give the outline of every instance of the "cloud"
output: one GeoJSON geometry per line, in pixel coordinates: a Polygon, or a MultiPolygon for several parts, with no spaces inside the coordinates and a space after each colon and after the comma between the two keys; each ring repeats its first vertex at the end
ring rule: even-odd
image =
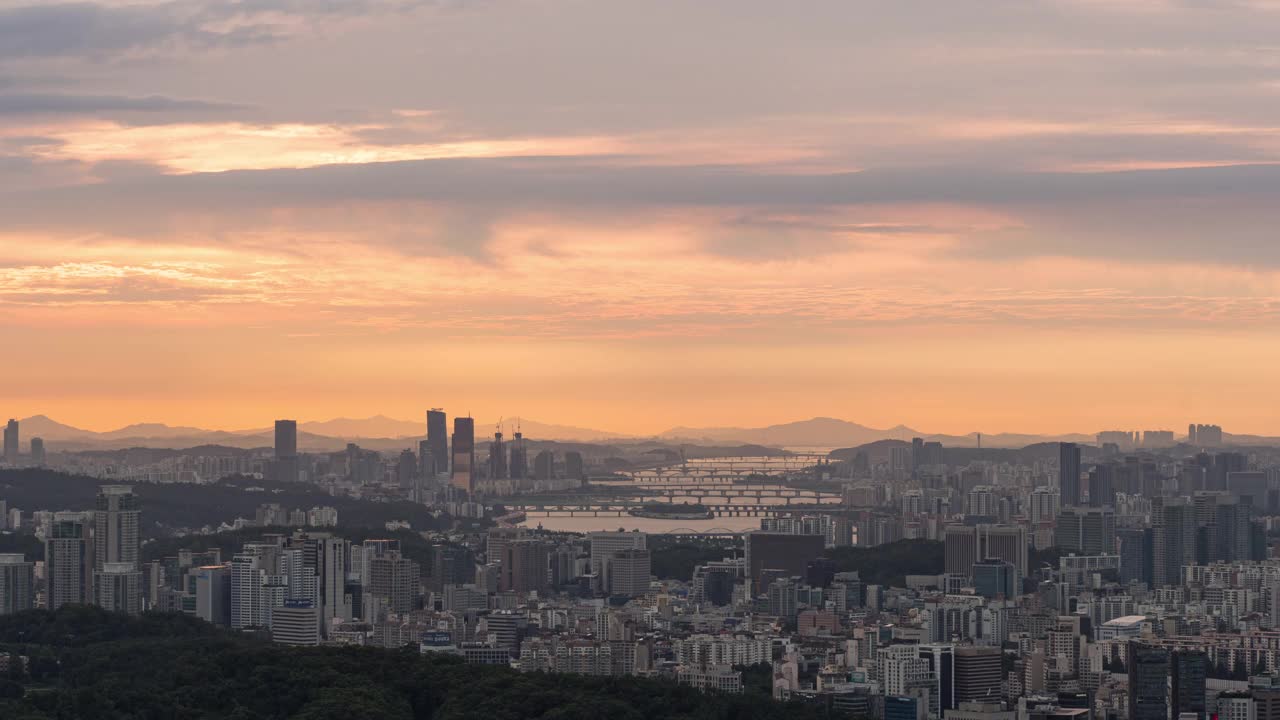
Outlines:
{"type": "Polygon", "coordinates": [[[43,115],[93,115],[98,116],[122,113],[160,114],[221,113],[245,108],[240,105],[192,100],[183,100],[160,96],[133,97],[105,95],[39,94],[0,94],[0,116],[43,115]]]}

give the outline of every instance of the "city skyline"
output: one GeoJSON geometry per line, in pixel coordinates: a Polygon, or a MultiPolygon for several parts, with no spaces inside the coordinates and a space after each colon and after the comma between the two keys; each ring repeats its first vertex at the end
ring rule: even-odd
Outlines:
{"type": "Polygon", "coordinates": [[[756,425],[822,414],[888,428],[902,421],[938,432],[1003,431],[1043,432],[1179,424],[1203,416],[1242,432],[1267,433],[1280,397],[1280,271],[1272,235],[1280,155],[1270,51],[1280,18],[1273,3],[1188,4],[1156,0],[997,2],[958,0],[931,14],[881,2],[821,2],[803,14],[767,2],[653,3],[360,1],[335,3],[98,2],[55,4],[0,0],[0,300],[7,414],[45,414],[93,428],[144,420],[234,429],[271,417],[416,416],[421,401],[495,418],[510,409],[555,422],[581,417],[617,432],[649,434],[669,425],[756,425]]]}

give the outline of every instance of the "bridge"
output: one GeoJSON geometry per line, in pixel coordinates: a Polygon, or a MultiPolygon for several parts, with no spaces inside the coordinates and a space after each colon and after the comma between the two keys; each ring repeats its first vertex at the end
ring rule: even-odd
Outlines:
{"type": "MultiPolygon", "coordinates": [[[[576,502],[528,503],[520,505],[507,505],[507,511],[525,513],[528,518],[543,517],[569,517],[628,516],[632,510],[638,510],[642,508],[632,503],[602,501],[582,501],[576,502]]],[[[786,504],[734,503],[701,503],[702,507],[710,511],[717,517],[773,517],[779,513],[798,510],[829,511],[840,508],[833,504],[795,505],[786,504]]],[[[682,519],[674,516],[670,519],[682,519]]]]}

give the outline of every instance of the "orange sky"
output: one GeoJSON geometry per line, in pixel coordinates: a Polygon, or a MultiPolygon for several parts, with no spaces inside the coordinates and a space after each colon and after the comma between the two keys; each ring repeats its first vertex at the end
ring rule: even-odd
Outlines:
{"type": "Polygon", "coordinates": [[[1010,4],[957,0],[927,19],[879,2],[819,2],[803,17],[757,0],[706,3],[508,2],[437,8],[390,0],[255,12],[207,2],[102,2],[64,8],[0,0],[0,25],[23,30],[0,48],[0,415],[40,414],[99,431],[143,420],[231,429],[261,426],[275,417],[391,416],[414,419],[431,405],[486,418],[519,416],[620,432],[655,433],[676,425],[762,425],[827,414],[882,428],[902,423],[927,432],[1087,432],[1220,423],[1229,433],[1280,433],[1280,244],[1276,244],[1280,103],[1268,49],[1280,26],[1280,12],[1262,3],[1203,9],[1175,3],[1055,1],[1010,4]],[[102,30],[89,40],[75,36],[76,13],[94,11],[102,30]]]}

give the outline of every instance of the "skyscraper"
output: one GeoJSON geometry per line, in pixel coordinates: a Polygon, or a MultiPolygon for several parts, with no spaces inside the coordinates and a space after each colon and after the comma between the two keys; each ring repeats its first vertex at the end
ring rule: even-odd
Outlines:
{"type": "Polygon", "coordinates": [[[1062,507],[1070,507],[1079,505],[1081,501],[1080,483],[1081,477],[1081,448],[1074,443],[1059,443],[1059,474],[1060,502],[1062,507]]]}
{"type": "Polygon", "coordinates": [[[1152,516],[1153,534],[1152,542],[1153,552],[1152,583],[1154,587],[1181,584],[1182,567],[1195,563],[1197,556],[1197,524],[1193,505],[1187,498],[1168,498],[1153,504],[1152,516]]]}
{"type": "Polygon", "coordinates": [[[54,516],[45,541],[46,585],[46,607],[50,610],[55,610],[67,604],[87,604],[93,599],[92,586],[94,555],[91,538],[92,517],[85,513],[57,512],[54,516]]]}
{"type": "Polygon", "coordinates": [[[648,592],[651,572],[651,558],[650,551],[646,549],[630,549],[617,552],[606,561],[606,574],[608,578],[609,595],[620,597],[635,597],[643,595],[648,592]]]}
{"type": "Polygon", "coordinates": [[[43,467],[46,463],[46,452],[43,438],[35,437],[30,440],[30,446],[31,464],[38,467],[43,467]]]}
{"type": "Polygon", "coordinates": [[[1170,676],[1171,680],[1170,695],[1172,715],[1175,719],[1185,713],[1194,714],[1200,720],[1205,718],[1207,709],[1206,690],[1208,667],[1208,655],[1202,650],[1179,649],[1170,654],[1170,676]]]}
{"type": "Polygon", "coordinates": [[[1147,646],[1136,642],[1130,642],[1127,654],[1128,664],[1129,720],[1168,720],[1167,686],[1169,675],[1169,658],[1165,649],[1147,646]]]}
{"type": "MultiPolygon", "coordinates": [[[[412,560],[402,557],[398,551],[389,551],[379,556],[368,559],[368,584],[364,591],[367,597],[377,599],[384,610],[399,613],[409,612],[415,607],[420,577],[420,566],[412,560]]],[[[375,618],[364,618],[370,620],[375,618]]]]}
{"type": "Polygon", "coordinates": [[[503,440],[503,433],[499,431],[494,433],[494,438],[490,445],[489,460],[489,477],[492,479],[505,479],[508,475],[508,471],[507,448],[503,440]]]}
{"type": "Polygon", "coordinates": [[[1089,505],[1093,507],[1115,506],[1115,463],[1104,463],[1096,466],[1089,472],[1089,505]]]}
{"type": "Polygon", "coordinates": [[[454,419],[454,428],[452,438],[451,484],[455,487],[468,493],[474,492],[474,485],[475,452],[474,443],[474,420],[468,417],[464,418],[459,417],[454,419]]]}
{"type": "Polygon", "coordinates": [[[564,456],[565,468],[565,478],[573,480],[585,480],[586,478],[584,462],[582,454],[576,451],[567,451],[564,456]]]}
{"type": "Polygon", "coordinates": [[[34,564],[26,560],[22,554],[0,554],[0,615],[15,613],[30,609],[34,606],[34,564]]]}
{"type": "Polygon", "coordinates": [[[1115,522],[1114,511],[1108,507],[1063,507],[1059,513],[1057,519],[1054,544],[1065,552],[1086,555],[1112,554],[1115,549],[1115,522]]]}
{"type": "Polygon", "coordinates": [[[19,424],[17,420],[13,419],[9,419],[4,432],[4,461],[11,466],[17,465],[19,452],[19,424]]]}
{"type": "Polygon", "coordinates": [[[427,442],[430,448],[432,460],[434,465],[429,471],[431,476],[442,474],[449,470],[449,442],[446,412],[438,408],[427,411],[427,442]]]}
{"type": "Polygon", "coordinates": [[[527,450],[525,446],[522,432],[517,430],[514,435],[512,446],[510,451],[509,470],[510,477],[516,479],[523,479],[528,477],[528,467],[527,450]]]}
{"type": "Polygon", "coordinates": [[[955,699],[958,707],[960,703],[973,702],[998,702],[1001,696],[1002,664],[1002,653],[999,647],[956,647],[954,655],[955,679],[955,699]]]}
{"type": "Polygon", "coordinates": [[[96,604],[106,610],[134,615],[140,614],[142,610],[142,573],[135,563],[125,562],[108,562],[94,572],[94,599],[96,604]]]}
{"type": "Polygon", "coordinates": [[[275,480],[286,482],[297,482],[299,468],[297,450],[297,424],[295,420],[276,420],[275,425],[275,480]]]}
{"type": "Polygon", "coordinates": [[[107,563],[123,563],[137,566],[139,561],[139,529],[140,513],[136,497],[131,486],[119,485],[107,485],[100,488],[96,501],[94,542],[96,550],[94,565],[95,570],[102,570],[107,563]]]}

